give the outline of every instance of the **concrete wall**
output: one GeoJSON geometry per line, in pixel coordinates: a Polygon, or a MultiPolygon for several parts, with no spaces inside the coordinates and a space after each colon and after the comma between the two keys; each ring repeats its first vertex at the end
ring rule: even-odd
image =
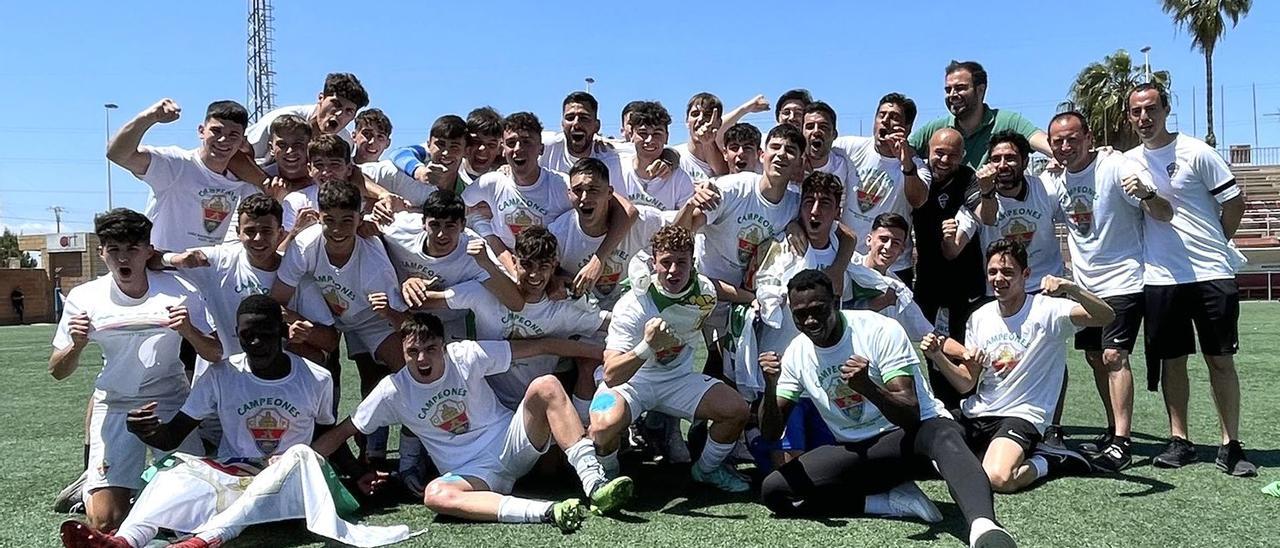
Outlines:
{"type": "Polygon", "coordinates": [[[25,323],[46,323],[54,321],[53,285],[46,272],[41,269],[0,269],[0,325],[13,325],[18,323],[18,318],[10,299],[11,293],[15,287],[20,288],[24,295],[25,313],[25,323]]]}

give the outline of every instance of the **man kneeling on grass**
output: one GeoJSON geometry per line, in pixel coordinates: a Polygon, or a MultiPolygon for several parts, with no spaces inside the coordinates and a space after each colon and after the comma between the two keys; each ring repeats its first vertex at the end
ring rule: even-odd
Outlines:
{"type": "Polygon", "coordinates": [[[564,452],[577,473],[593,508],[601,514],[617,509],[630,497],[633,482],[625,476],[608,481],[595,455],[595,449],[565,391],[555,377],[547,374],[532,381],[514,413],[501,404],[484,377],[506,372],[514,360],[542,354],[598,359],[603,351],[599,346],[563,339],[544,339],[445,343],[442,323],[435,316],[420,313],[411,315],[400,328],[406,368],[382,380],[351,417],[315,442],[315,450],[323,455],[332,453],[358,432],[368,433],[388,424],[405,424],[422,442],[435,466],[445,474],[427,484],[423,504],[436,513],[473,520],[512,523],[553,523],[566,533],[579,529],[588,509],[578,498],[553,503],[509,496],[515,481],[530,471],[553,440],[564,452]]]}
{"type": "Polygon", "coordinates": [[[237,332],[243,353],[212,364],[196,381],[181,411],[167,422],[160,421],[155,401],[128,412],[127,429],[151,447],[173,450],[206,418],[219,417],[223,430],[217,460],[177,452],[158,462],[148,474],[153,477],[118,530],[111,536],[72,519],[62,523],[61,540],[67,548],[130,548],[148,545],[160,528],[195,533],[192,537],[169,546],[177,548],[205,548],[219,546],[242,533],[246,525],[306,517],[308,530],[355,546],[380,546],[410,538],[408,527],[376,527],[356,525],[341,520],[337,513],[357,508],[352,496],[328,478],[336,478],[308,446],[317,430],[330,429],[335,421],[332,403],[332,380],[326,369],[284,350],[285,328],[281,307],[266,295],[252,295],[240,303],[236,313],[237,332]]]}

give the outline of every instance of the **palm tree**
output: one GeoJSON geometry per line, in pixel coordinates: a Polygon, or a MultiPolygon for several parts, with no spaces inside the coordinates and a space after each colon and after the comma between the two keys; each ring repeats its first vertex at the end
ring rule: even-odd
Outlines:
{"type": "Polygon", "coordinates": [[[1225,19],[1230,19],[1233,29],[1241,18],[1245,17],[1252,7],[1252,0],[1162,0],[1162,10],[1171,16],[1178,27],[1189,32],[1192,39],[1192,47],[1201,51],[1205,55],[1206,75],[1206,106],[1208,128],[1204,141],[1211,146],[1216,146],[1216,138],[1213,131],[1213,80],[1212,57],[1217,42],[1221,40],[1225,31],[1225,19]]]}
{"type": "MultiPolygon", "coordinates": [[[[1089,64],[1078,75],[1070,91],[1070,105],[1064,105],[1066,109],[1075,108],[1084,115],[1094,135],[1096,144],[1111,146],[1119,150],[1127,150],[1139,144],[1139,140],[1126,118],[1127,99],[1130,91],[1139,84],[1145,82],[1145,71],[1142,65],[1134,65],[1128,52],[1122,49],[1105,57],[1102,61],[1089,64]]],[[[1169,90],[1170,75],[1167,71],[1152,72],[1152,81],[1169,90]]]]}

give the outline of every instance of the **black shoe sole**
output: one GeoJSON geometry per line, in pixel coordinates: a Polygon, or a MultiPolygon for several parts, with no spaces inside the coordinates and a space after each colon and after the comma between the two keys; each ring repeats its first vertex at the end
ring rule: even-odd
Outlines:
{"type": "Polygon", "coordinates": [[[1169,469],[1177,469],[1197,462],[1193,460],[1186,462],[1172,462],[1161,459],[1157,457],[1152,459],[1152,465],[1158,468],[1169,469]]]}
{"type": "Polygon", "coordinates": [[[1224,462],[1220,461],[1215,461],[1216,467],[1223,473],[1233,477],[1242,477],[1240,478],[1255,477],[1258,475],[1256,469],[1252,471],[1248,471],[1243,473],[1235,473],[1228,468],[1224,462]]]}

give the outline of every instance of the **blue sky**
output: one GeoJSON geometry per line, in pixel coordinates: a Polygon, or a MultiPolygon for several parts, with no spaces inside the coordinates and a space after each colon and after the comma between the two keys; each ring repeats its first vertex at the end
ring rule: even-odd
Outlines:
{"type": "MultiPolygon", "coordinates": [[[[943,114],[942,69],[950,58],[980,60],[990,72],[989,104],[1017,110],[1043,126],[1081,67],[1123,47],[1140,60],[1139,48],[1151,45],[1153,67],[1172,71],[1177,127],[1204,134],[1204,61],[1153,0],[1046,2],[1005,1],[963,2],[756,2],[704,1],[698,13],[688,11],[689,2],[595,3],[507,2],[355,2],[277,0],[275,10],[277,106],[313,102],[327,71],[351,71],[361,77],[375,105],[388,113],[395,125],[392,145],[422,142],[433,119],[488,103],[504,113],[530,109],[549,125],[557,125],[561,98],[591,75],[606,133],[617,133],[620,106],[633,99],[660,99],[677,117],[690,94],[707,89],[734,106],[761,92],[772,99],[787,88],[805,87],[837,108],[841,134],[857,134],[868,125],[878,97],[891,90],[906,93],[919,103],[921,121],[943,114]],[[579,6],[610,7],[574,12],[579,6]]],[[[94,213],[106,207],[103,103],[113,102],[112,130],[161,97],[172,97],[185,108],[182,120],[152,129],[144,143],[193,147],[200,116],[209,101],[228,98],[245,102],[246,2],[72,2],[14,2],[6,7],[6,30],[0,37],[0,104],[8,105],[0,128],[0,224],[25,233],[53,231],[52,205],[64,207],[63,231],[88,230],[94,213]]],[[[1251,84],[1257,84],[1259,145],[1280,147],[1280,116],[1261,116],[1280,111],[1280,76],[1272,69],[1280,55],[1280,3],[1257,1],[1252,14],[1219,45],[1215,58],[1215,85],[1226,85],[1225,133],[1218,128],[1219,144],[1254,143],[1251,84]]],[[[147,186],[119,168],[112,170],[115,205],[142,208],[147,186]]],[[[757,114],[748,120],[765,126],[771,117],[757,114]]],[[[684,137],[677,120],[673,140],[684,137]]]]}

